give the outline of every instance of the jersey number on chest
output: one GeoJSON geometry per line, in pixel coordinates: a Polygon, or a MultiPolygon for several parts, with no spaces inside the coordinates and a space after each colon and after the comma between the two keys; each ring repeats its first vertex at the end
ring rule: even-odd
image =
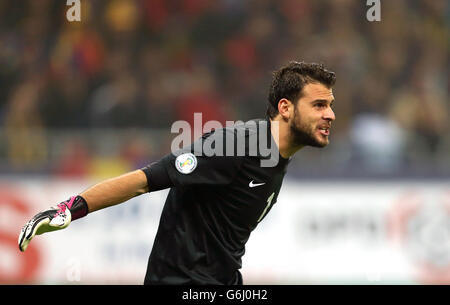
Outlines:
{"type": "Polygon", "coordinates": [[[270,207],[275,194],[275,192],[274,192],[268,197],[267,201],[267,204],[264,210],[261,215],[257,221],[258,222],[259,222],[263,219],[267,212],[269,208],[270,207]]]}

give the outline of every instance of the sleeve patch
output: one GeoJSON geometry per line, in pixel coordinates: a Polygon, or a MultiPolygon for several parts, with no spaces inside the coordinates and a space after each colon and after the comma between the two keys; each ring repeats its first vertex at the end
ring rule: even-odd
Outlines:
{"type": "Polygon", "coordinates": [[[195,155],[191,153],[185,153],[178,156],[175,160],[175,166],[178,171],[183,174],[189,174],[193,172],[197,166],[197,159],[195,155]]]}

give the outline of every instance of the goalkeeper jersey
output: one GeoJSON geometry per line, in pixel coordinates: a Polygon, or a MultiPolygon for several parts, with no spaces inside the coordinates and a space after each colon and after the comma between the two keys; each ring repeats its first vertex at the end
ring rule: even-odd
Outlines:
{"type": "Polygon", "coordinates": [[[276,202],[289,161],[280,155],[270,131],[270,122],[262,118],[216,130],[206,134],[190,146],[168,155],[144,169],[148,178],[159,171],[168,178],[170,189],[162,212],[158,229],[148,263],[144,284],[242,284],[242,277],[239,270],[245,250],[245,245],[251,233],[264,218],[276,202]]]}

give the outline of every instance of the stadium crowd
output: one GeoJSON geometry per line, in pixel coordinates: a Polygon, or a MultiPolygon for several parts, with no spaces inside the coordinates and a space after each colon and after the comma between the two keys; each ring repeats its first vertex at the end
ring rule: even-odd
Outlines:
{"type": "MultiPolygon", "coordinates": [[[[113,168],[119,172],[140,166],[168,151],[170,139],[153,141],[134,132],[113,138],[124,130],[162,130],[165,134],[170,133],[171,124],[177,120],[193,121],[193,112],[202,112],[203,120],[234,121],[265,116],[267,90],[272,71],[291,60],[322,62],[337,74],[335,111],[337,115],[326,159],[319,159],[324,174],[338,168],[339,173],[358,169],[367,172],[403,173],[413,167],[421,173],[450,174],[450,141],[447,131],[449,127],[450,2],[445,0],[411,0],[381,1],[381,22],[368,22],[366,1],[352,0],[315,1],[299,0],[219,0],[139,0],[81,1],[81,22],[68,22],[66,1],[3,1],[0,5],[0,152],[2,171],[20,172],[33,170],[65,175],[78,176],[113,168]],[[108,140],[108,144],[100,152],[95,143],[108,140]],[[85,135],[96,129],[100,136],[93,138],[85,135]]],[[[315,157],[315,149],[310,149],[304,154],[305,158],[315,157]]]]}

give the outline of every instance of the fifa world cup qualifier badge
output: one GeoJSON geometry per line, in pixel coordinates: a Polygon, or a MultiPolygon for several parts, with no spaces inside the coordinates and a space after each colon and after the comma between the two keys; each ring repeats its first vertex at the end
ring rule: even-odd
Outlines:
{"type": "Polygon", "coordinates": [[[178,171],[183,174],[188,174],[192,173],[195,169],[197,165],[197,159],[195,155],[191,153],[186,153],[177,157],[175,161],[175,166],[178,171]]]}

